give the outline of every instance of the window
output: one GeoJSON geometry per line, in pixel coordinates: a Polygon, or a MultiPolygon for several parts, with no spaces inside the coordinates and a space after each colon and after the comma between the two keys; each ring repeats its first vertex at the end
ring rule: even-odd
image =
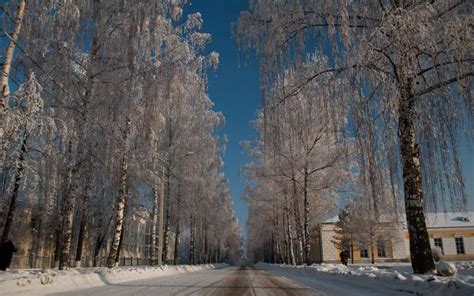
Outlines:
{"type": "Polygon", "coordinates": [[[442,238],[434,238],[434,243],[435,247],[439,247],[441,251],[442,255],[444,255],[444,251],[442,238]]]}
{"type": "Polygon", "coordinates": [[[457,254],[465,254],[465,251],[463,237],[457,237],[455,238],[456,248],[457,254]]]}
{"type": "Polygon", "coordinates": [[[363,258],[369,258],[368,253],[368,251],[366,247],[362,247],[360,250],[360,257],[363,258]]]}
{"type": "Polygon", "coordinates": [[[386,257],[386,250],[385,243],[383,241],[379,241],[377,244],[377,256],[380,257],[386,257]]]}

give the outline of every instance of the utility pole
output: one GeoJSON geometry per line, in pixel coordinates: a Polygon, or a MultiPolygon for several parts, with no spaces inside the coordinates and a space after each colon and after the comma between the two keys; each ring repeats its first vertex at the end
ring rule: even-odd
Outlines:
{"type": "Polygon", "coordinates": [[[158,248],[158,265],[162,265],[163,243],[163,239],[164,239],[163,235],[164,217],[164,195],[165,187],[164,189],[165,172],[164,165],[162,166],[161,177],[160,193],[159,202],[159,226],[158,233],[159,231],[158,248]]]}

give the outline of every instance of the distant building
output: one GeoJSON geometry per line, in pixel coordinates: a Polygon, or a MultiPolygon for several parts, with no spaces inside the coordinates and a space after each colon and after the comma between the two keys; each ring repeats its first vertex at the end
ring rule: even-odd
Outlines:
{"type": "MultiPolygon", "coordinates": [[[[445,260],[474,260],[474,212],[462,213],[452,212],[450,213],[429,213],[425,214],[428,231],[432,248],[436,246],[441,249],[445,260]]],[[[335,229],[338,216],[336,216],[321,223],[318,227],[314,228],[311,234],[312,240],[311,253],[313,261],[329,263],[340,262],[339,255],[341,251],[336,248],[332,241],[336,235],[335,229]]],[[[399,233],[394,235],[389,241],[377,243],[374,249],[374,257],[376,262],[410,261],[409,244],[409,239],[405,216],[400,217],[401,224],[396,228],[400,229],[399,233]]],[[[353,252],[354,256],[354,262],[371,262],[371,252],[367,246],[361,246],[355,243],[354,244],[353,252]]]]}

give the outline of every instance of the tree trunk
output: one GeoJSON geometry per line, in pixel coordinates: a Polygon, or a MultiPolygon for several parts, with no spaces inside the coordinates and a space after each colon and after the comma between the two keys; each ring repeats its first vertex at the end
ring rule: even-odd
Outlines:
{"type": "Polygon", "coordinates": [[[309,177],[307,168],[305,168],[304,173],[304,241],[304,255],[305,263],[309,266],[311,262],[310,253],[310,245],[309,224],[309,219],[310,209],[308,197],[308,177],[309,177]]]}
{"type": "Polygon", "coordinates": [[[299,205],[299,201],[297,189],[297,185],[296,180],[294,174],[293,174],[292,178],[293,178],[292,182],[293,192],[293,203],[294,209],[295,225],[297,237],[298,244],[297,245],[297,253],[296,260],[299,264],[303,262],[304,261],[303,244],[304,244],[303,229],[301,221],[300,209],[299,205]]]}
{"type": "MultiPolygon", "coordinates": [[[[90,199],[92,183],[92,172],[89,168],[85,173],[86,173],[84,184],[83,205],[79,232],[78,241],[76,252],[76,267],[80,267],[80,265],[82,258],[83,251],[84,239],[88,230],[88,226],[90,210],[90,199]]],[[[86,166],[90,168],[90,164],[90,163],[86,166]]]]}
{"type": "Polygon", "coordinates": [[[127,186],[128,164],[129,137],[131,126],[131,121],[127,118],[126,122],[126,126],[125,133],[123,139],[122,164],[121,169],[119,197],[116,207],[115,224],[115,229],[113,238],[107,262],[107,266],[110,268],[116,267],[116,259],[118,252],[122,231],[124,220],[124,214],[127,197],[127,186]]]}
{"type": "Polygon", "coordinates": [[[162,264],[163,246],[163,242],[164,236],[163,238],[164,216],[164,198],[165,188],[164,181],[165,183],[164,172],[164,168],[162,168],[161,175],[160,191],[159,210],[159,216],[158,237],[159,238],[158,245],[158,252],[157,256],[158,260],[158,264],[160,265],[162,264]]]}
{"type": "MultiPolygon", "coordinates": [[[[125,229],[125,222],[122,227],[122,232],[121,230],[120,238],[119,242],[115,259],[115,263],[117,264],[119,262],[121,250],[122,250],[124,237],[125,229]]],[[[124,215],[124,223],[125,221],[126,214],[126,210],[125,208],[124,215]]]]}
{"type": "Polygon", "coordinates": [[[157,224],[158,220],[159,202],[159,193],[158,188],[153,188],[153,203],[152,222],[151,243],[151,251],[150,258],[151,256],[152,265],[156,264],[157,256],[157,224]]]}
{"type": "MultiPolygon", "coordinates": [[[[79,163],[75,163],[71,173],[72,176],[76,176],[76,179],[73,179],[71,183],[67,197],[66,202],[64,209],[61,238],[61,244],[62,246],[60,255],[59,270],[65,269],[69,267],[70,254],[71,244],[73,232],[72,228],[73,224],[75,201],[78,194],[79,188],[79,182],[77,179],[78,177],[79,163]]],[[[78,151],[78,158],[82,154],[78,151]]]]}
{"type": "Polygon", "coordinates": [[[434,262],[432,256],[428,233],[424,215],[424,205],[422,185],[422,177],[420,165],[420,153],[416,138],[414,126],[414,112],[415,99],[412,90],[412,79],[405,78],[400,89],[399,116],[398,136],[400,143],[400,150],[402,162],[404,186],[405,206],[408,230],[410,242],[410,253],[413,271],[414,273],[423,274],[435,269],[434,262]]]}
{"type": "Polygon", "coordinates": [[[10,37],[10,40],[7,47],[4,61],[2,70],[3,74],[0,81],[0,88],[2,92],[2,99],[0,105],[2,111],[8,108],[6,99],[8,98],[9,94],[9,83],[8,83],[14,52],[19,34],[20,33],[26,4],[26,0],[20,0],[17,10],[16,14],[14,27],[13,32],[10,37]]]}
{"type": "Polygon", "coordinates": [[[282,236],[282,240],[283,244],[282,249],[283,247],[282,255],[283,263],[289,264],[290,260],[289,259],[288,239],[287,232],[286,216],[286,211],[283,211],[282,216],[282,229],[283,227],[282,236]]]}
{"type": "Polygon", "coordinates": [[[205,218],[204,225],[204,246],[203,251],[204,255],[203,253],[204,264],[206,264],[208,263],[209,253],[209,248],[208,235],[207,222],[205,218]]]}
{"type": "Polygon", "coordinates": [[[87,222],[86,214],[83,212],[82,214],[79,231],[78,240],[76,251],[75,262],[75,267],[81,267],[82,255],[83,248],[84,242],[84,238],[86,230],[86,226],[87,222]]]}
{"type": "Polygon", "coordinates": [[[190,218],[190,238],[189,255],[188,260],[190,265],[194,265],[195,261],[194,254],[195,249],[194,246],[194,234],[195,236],[194,230],[193,215],[191,215],[190,218]]]}
{"type": "Polygon", "coordinates": [[[275,204],[273,204],[273,209],[272,230],[272,263],[277,263],[277,253],[278,235],[278,230],[276,213],[275,204]]]}
{"type": "Polygon", "coordinates": [[[180,239],[180,225],[181,205],[181,198],[180,185],[178,185],[177,205],[176,224],[175,236],[174,255],[174,265],[178,265],[180,257],[179,253],[180,239]]]}
{"type": "Polygon", "coordinates": [[[353,237],[352,232],[350,236],[351,238],[350,246],[351,250],[350,250],[351,252],[351,263],[354,264],[354,248],[353,241],[353,237]]]}
{"type": "Polygon", "coordinates": [[[166,203],[167,201],[166,208],[166,220],[164,232],[164,236],[163,255],[163,260],[166,264],[167,260],[168,262],[169,244],[171,233],[170,229],[171,219],[171,198],[170,173],[170,168],[168,165],[166,175],[166,203]]]}
{"type": "Polygon", "coordinates": [[[279,218],[278,212],[276,212],[275,223],[276,241],[276,249],[277,259],[277,263],[282,263],[283,259],[283,258],[280,241],[280,235],[281,231],[280,227],[279,218]]]}
{"type": "Polygon", "coordinates": [[[81,133],[78,137],[78,146],[76,160],[70,173],[71,182],[66,197],[65,205],[63,209],[63,216],[61,238],[61,251],[59,261],[59,271],[69,267],[73,229],[74,211],[75,205],[80,189],[80,183],[81,169],[84,165],[83,163],[84,159],[85,151],[84,136],[86,128],[84,124],[81,128],[81,133]]]}
{"type": "Polygon", "coordinates": [[[4,170],[3,166],[6,155],[6,140],[7,136],[6,123],[6,119],[8,111],[9,83],[10,73],[15,49],[18,37],[20,33],[26,4],[26,0],[20,0],[17,8],[14,26],[12,34],[8,36],[10,40],[8,44],[3,62],[2,73],[0,81],[0,89],[2,93],[0,101],[0,164],[2,170],[0,176],[4,176],[4,170]]]}
{"type": "Polygon", "coordinates": [[[374,264],[375,264],[375,257],[374,250],[374,246],[373,242],[370,243],[371,257],[371,263],[374,264]]]}
{"type": "MultiPolygon", "coordinates": [[[[79,193],[80,188],[80,176],[85,166],[83,162],[88,163],[90,158],[85,146],[90,141],[86,137],[89,119],[88,118],[89,108],[92,96],[94,73],[94,62],[99,50],[97,42],[98,37],[95,31],[93,34],[89,58],[89,65],[87,69],[87,82],[86,91],[83,98],[82,115],[82,119],[83,121],[79,127],[80,131],[78,138],[78,144],[77,161],[71,172],[71,184],[67,198],[63,223],[62,244],[63,244],[59,267],[60,270],[68,267],[71,246],[72,232],[73,217],[76,198],[79,193]]],[[[97,19],[97,8],[94,8],[94,19],[97,19]]],[[[86,169],[90,171],[90,167],[86,169]]],[[[90,194],[86,192],[85,194],[90,194]]]]}
{"type": "Polygon", "coordinates": [[[287,195],[285,195],[286,205],[286,221],[287,231],[288,251],[288,257],[289,261],[288,264],[292,265],[296,265],[296,264],[293,247],[292,227],[291,222],[289,215],[290,210],[289,205],[289,199],[287,195]]]}
{"type": "Polygon", "coordinates": [[[16,201],[18,196],[23,174],[24,169],[25,165],[24,163],[27,151],[27,143],[28,135],[25,130],[24,134],[19,157],[19,161],[16,167],[15,180],[14,185],[11,196],[7,215],[3,231],[1,243],[8,241],[9,236],[11,227],[13,220],[14,213],[16,206],[16,201]]]}
{"type": "MultiPolygon", "coordinates": [[[[379,200],[378,193],[380,192],[377,180],[378,180],[377,171],[376,157],[374,151],[373,144],[374,146],[374,131],[373,122],[369,122],[368,135],[369,140],[368,147],[366,147],[367,152],[369,171],[368,169],[369,176],[368,180],[370,184],[371,195],[372,201],[373,212],[375,220],[378,221],[379,219],[379,200]]],[[[366,116],[369,116],[369,109],[366,116]]]]}
{"type": "Polygon", "coordinates": [[[62,252],[63,245],[62,240],[62,236],[64,225],[64,216],[66,212],[66,201],[68,197],[69,189],[71,181],[72,169],[74,166],[69,164],[73,164],[72,145],[73,147],[71,139],[68,144],[67,153],[67,163],[65,164],[66,168],[62,173],[61,188],[58,193],[56,202],[55,213],[60,213],[56,219],[55,214],[51,216],[52,221],[51,221],[54,226],[55,242],[54,255],[54,259],[51,265],[51,268],[59,267],[59,264],[62,252]]]}
{"type": "MultiPolygon", "coordinates": [[[[99,266],[98,265],[97,259],[99,258],[100,251],[105,240],[105,236],[99,235],[97,238],[96,243],[94,249],[94,259],[93,266],[95,267],[99,266]]],[[[99,263],[100,265],[100,262],[99,263]]]]}
{"type": "Polygon", "coordinates": [[[89,212],[89,203],[88,196],[87,198],[85,193],[84,200],[83,209],[81,219],[77,245],[75,261],[76,261],[76,267],[80,267],[81,266],[82,254],[83,252],[84,238],[87,231],[88,218],[89,212]]]}
{"type": "Polygon", "coordinates": [[[270,255],[270,263],[274,264],[275,262],[275,233],[273,229],[272,228],[271,234],[271,238],[270,255]]]}

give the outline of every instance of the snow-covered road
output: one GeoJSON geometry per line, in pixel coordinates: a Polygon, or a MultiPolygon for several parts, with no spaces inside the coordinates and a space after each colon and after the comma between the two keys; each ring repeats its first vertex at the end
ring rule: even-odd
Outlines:
{"type": "Polygon", "coordinates": [[[207,270],[195,272],[128,282],[116,284],[108,284],[107,286],[54,294],[51,295],[82,295],[87,296],[96,295],[100,296],[139,295],[300,295],[304,296],[309,295],[326,295],[318,293],[278,276],[273,276],[255,268],[247,267],[226,267],[224,268],[207,270]]]}
{"type": "Polygon", "coordinates": [[[458,275],[447,277],[436,276],[432,274],[420,275],[413,275],[408,264],[396,264],[385,266],[351,266],[347,267],[339,264],[316,264],[309,266],[293,266],[259,263],[251,267],[234,267],[223,264],[167,266],[118,267],[113,269],[103,268],[82,268],[59,271],[55,270],[13,270],[6,272],[0,272],[0,295],[8,296],[53,295],[116,296],[127,295],[272,295],[347,295],[355,296],[394,295],[467,296],[474,296],[474,285],[473,262],[458,262],[458,275]]]}
{"type": "Polygon", "coordinates": [[[206,270],[189,273],[127,282],[115,284],[110,283],[106,286],[60,293],[51,295],[82,295],[87,296],[96,295],[100,296],[139,295],[258,295],[387,295],[413,295],[413,291],[406,291],[378,284],[371,285],[364,282],[350,281],[332,276],[299,276],[295,274],[280,273],[274,269],[270,270],[260,267],[225,267],[225,268],[206,270]]]}

